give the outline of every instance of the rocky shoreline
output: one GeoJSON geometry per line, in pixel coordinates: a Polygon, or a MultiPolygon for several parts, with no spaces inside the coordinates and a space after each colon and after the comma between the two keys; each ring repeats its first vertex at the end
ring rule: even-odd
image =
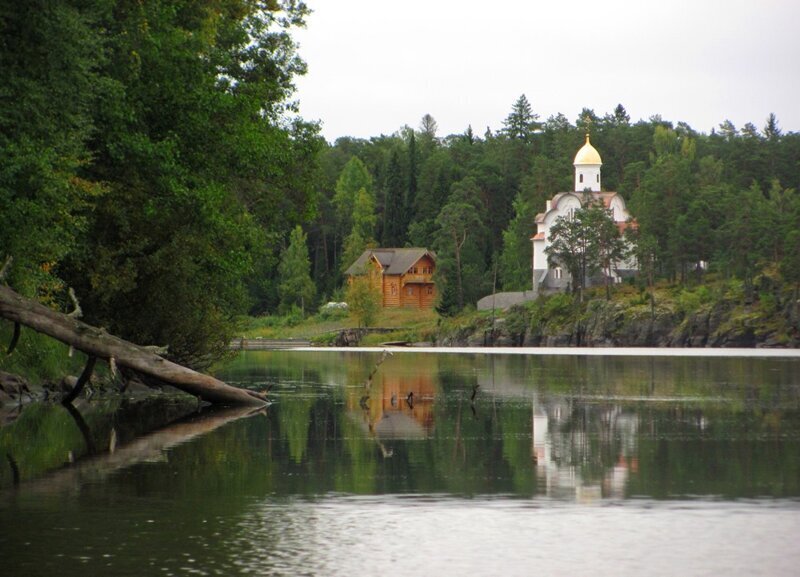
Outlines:
{"type": "Polygon", "coordinates": [[[796,300],[787,300],[768,314],[761,307],[750,305],[741,306],[725,300],[708,303],[691,312],[683,311],[670,306],[653,307],[641,305],[633,306],[617,301],[594,300],[585,306],[566,311],[558,310],[543,314],[529,306],[519,305],[501,313],[494,319],[487,319],[474,325],[442,330],[436,337],[435,342],[437,346],[526,346],[557,347],[562,346],[603,347],[750,348],[800,348],[800,307],[796,300]]]}

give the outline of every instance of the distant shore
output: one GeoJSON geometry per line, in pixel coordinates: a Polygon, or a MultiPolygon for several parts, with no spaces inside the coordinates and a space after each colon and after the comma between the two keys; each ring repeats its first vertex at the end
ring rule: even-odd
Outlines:
{"type": "Polygon", "coordinates": [[[414,353],[465,354],[504,355],[552,356],[619,356],[642,357],[703,357],[726,358],[781,358],[800,359],[800,349],[774,348],[697,348],[613,347],[474,347],[390,346],[348,347],[329,347],[308,346],[273,350],[288,350],[302,352],[380,352],[388,350],[393,354],[414,353]]]}

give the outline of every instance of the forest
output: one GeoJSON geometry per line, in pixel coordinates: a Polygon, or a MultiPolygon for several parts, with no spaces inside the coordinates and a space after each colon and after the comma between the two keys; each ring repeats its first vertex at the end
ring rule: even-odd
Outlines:
{"type": "Polygon", "coordinates": [[[572,162],[587,133],[602,157],[603,189],[621,192],[638,225],[633,245],[645,277],[679,283],[700,283],[707,271],[736,276],[747,284],[763,268],[777,265],[787,281],[797,282],[800,233],[800,198],[796,194],[800,164],[800,134],[781,131],[777,117],[770,113],[760,129],[750,122],[739,129],[726,119],[709,134],[700,133],[683,122],[672,123],[657,116],[632,123],[623,105],[601,115],[585,107],[572,124],[562,113],[542,120],[523,94],[512,105],[501,127],[487,128],[480,138],[469,125],[462,134],[437,137],[435,120],[427,114],[416,129],[405,126],[392,135],[363,139],[341,138],[321,151],[321,183],[317,216],[308,229],[314,280],[324,295],[332,293],[340,281],[335,274],[354,259],[350,243],[368,228],[371,241],[379,246],[422,246],[438,251],[441,293],[440,312],[454,312],[460,308],[455,290],[455,238],[466,238],[460,254],[465,303],[472,303],[495,290],[531,290],[531,237],[535,232],[534,218],[556,192],[572,190],[574,173],[572,162]],[[356,199],[355,190],[365,189],[368,222],[353,222],[343,198],[356,199]]]}
{"type": "Polygon", "coordinates": [[[658,116],[632,122],[622,104],[608,112],[584,108],[574,121],[559,113],[543,119],[524,95],[509,104],[509,113],[500,126],[441,136],[430,113],[389,135],[324,142],[318,122],[304,120],[294,96],[294,79],[307,71],[290,32],[303,24],[309,8],[298,0],[30,0],[22,3],[2,0],[0,62],[5,81],[0,89],[0,257],[5,283],[61,311],[70,308],[68,289],[75,289],[87,321],[137,343],[168,345],[171,359],[199,367],[225,349],[240,316],[312,311],[322,302],[343,299],[343,272],[367,246],[422,246],[438,252],[439,313],[453,314],[494,290],[529,290],[533,219],[555,192],[572,189],[573,158],[587,133],[602,157],[603,189],[621,192],[638,224],[635,246],[647,282],[702,283],[709,273],[740,279],[747,285],[761,270],[776,269],[788,284],[800,281],[800,134],[782,130],[775,114],[737,128],[725,118],[708,134],[658,116]]]}

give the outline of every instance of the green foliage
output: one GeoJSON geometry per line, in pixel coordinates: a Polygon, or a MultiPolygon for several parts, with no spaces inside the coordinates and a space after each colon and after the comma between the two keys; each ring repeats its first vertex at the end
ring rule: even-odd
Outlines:
{"type": "Polygon", "coordinates": [[[62,286],[54,268],[73,249],[88,225],[83,211],[102,190],[102,185],[81,177],[80,172],[92,155],[88,142],[95,126],[92,110],[108,82],[98,74],[98,68],[104,63],[103,36],[99,29],[102,19],[107,16],[106,7],[87,8],[83,2],[67,0],[33,0],[29,2],[6,2],[3,7],[0,31],[4,40],[0,48],[0,68],[3,72],[3,85],[0,91],[0,209],[3,221],[0,231],[0,260],[11,254],[16,261],[7,280],[20,292],[28,296],[43,292],[46,298],[62,286]]]}
{"type": "Polygon", "coordinates": [[[287,31],[302,22],[308,8],[300,2],[201,1],[185,4],[147,0],[134,6],[61,1],[18,3],[3,14],[3,38],[14,39],[0,47],[0,62],[7,77],[0,98],[0,199],[6,224],[0,233],[0,247],[17,259],[10,280],[16,288],[54,302],[63,297],[64,283],[76,288],[88,321],[140,343],[168,345],[174,359],[200,365],[226,348],[234,317],[254,302],[259,309],[277,301],[275,276],[278,244],[298,221],[310,216],[318,140],[315,126],[286,119],[293,76],[306,70],[287,31]]]}
{"type": "Polygon", "coordinates": [[[541,331],[545,327],[558,328],[565,327],[574,324],[580,312],[580,304],[573,295],[566,293],[558,293],[553,295],[543,296],[525,306],[529,309],[530,319],[530,325],[532,329],[541,331]]]}
{"type": "Polygon", "coordinates": [[[336,214],[339,230],[348,231],[352,230],[354,225],[354,212],[357,200],[363,190],[369,197],[373,187],[372,178],[363,162],[357,157],[353,156],[344,167],[336,183],[335,194],[333,201],[336,208],[336,214]]]}
{"type": "Polygon", "coordinates": [[[675,298],[677,307],[677,311],[684,315],[688,315],[697,312],[701,307],[710,303],[713,298],[711,291],[705,286],[701,286],[694,289],[680,289],[675,298]]]}
{"type": "Polygon", "coordinates": [[[515,305],[505,312],[504,318],[505,322],[503,326],[504,331],[511,336],[517,342],[514,344],[521,344],[525,334],[530,326],[531,320],[531,315],[528,307],[521,305],[515,305]]]}
{"type": "Polygon", "coordinates": [[[564,292],[543,298],[542,312],[545,316],[553,318],[567,318],[572,315],[576,304],[574,298],[564,292]]]}
{"type": "Polygon", "coordinates": [[[800,230],[792,230],[786,237],[786,248],[779,264],[781,273],[786,280],[796,286],[800,286],[800,230]]]}
{"type": "Polygon", "coordinates": [[[355,320],[359,327],[368,327],[372,325],[377,317],[381,307],[381,292],[372,286],[369,276],[365,275],[352,276],[346,292],[345,299],[348,304],[350,314],[355,320]]]}
{"type": "Polygon", "coordinates": [[[437,229],[435,245],[438,257],[437,266],[437,274],[441,297],[440,310],[461,310],[467,302],[474,303],[485,290],[486,264],[481,249],[485,236],[484,225],[480,216],[482,212],[479,188],[475,179],[469,177],[453,184],[447,204],[443,206],[436,219],[437,229]]]}
{"type": "Polygon", "coordinates": [[[320,320],[325,321],[341,319],[346,319],[349,315],[348,308],[321,307],[316,316],[320,320]]]}
{"type": "Polygon", "coordinates": [[[19,375],[33,384],[40,384],[59,381],[66,375],[78,375],[85,364],[85,356],[79,353],[70,356],[68,346],[47,336],[42,335],[24,327],[21,330],[19,341],[12,355],[5,355],[6,348],[11,341],[13,330],[13,324],[4,320],[0,320],[0,370],[19,375]]]}
{"type": "MultiPolygon", "coordinates": [[[[625,247],[612,216],[601,202],[595,203],[588,202],[583,206],[575,210],[571,218],[559,217],[550,230],[551,243],[546,250],[550,265],[560,265],[569,271],[573,285],[573,291],[579,294],[583,301],[583,291],[591,277],[598,273],[603,273],[624,257],[625,247]]],[[[609,274],[603,274],[607,281],[609,274]]]]}
{"type": "Polygon", "coordinates": [[[539,115],[532,112],[532,107],[523,93],[513,105],[512,110],[503,122],[504,126],[504,133],[510,138],[528,142],[532,139],[535,131],[541,125],[537,122],[539,115]]]}
{"type": "Polygon", "coordinates": [[[530,240],[531,232],[535,230],[534,218],[537,212],[532,203],[527,201],[519,194],[514,201],[514,209],[515,215],[503,233],[503,250],[500,257],[500,276],[504,291],[520,291],[530,289],[532,274],[532,245],[530,240]]]}
{"type": "Polygon", "coordinates": [[[389,161],[384,198],[382,246],[387,247],[403,247],[405,242],[408,220],[408,214],[406,196],[407,185],[405,175],[400,162],[400,154],[396,148],[392,153],[389,161]]]}
{"type": "Polygon", "coordinates": [[[300,225],[297,225],[290,235],[289,245],[283,253],[279,267],[280,282],[279,287],[281,298],[281,305],[283,309],[299,306],[302,315],[305,315],[306,306],[310,305],[317,289],[310,277],[310,263],[307,245],[307,238],[300,225]]]}

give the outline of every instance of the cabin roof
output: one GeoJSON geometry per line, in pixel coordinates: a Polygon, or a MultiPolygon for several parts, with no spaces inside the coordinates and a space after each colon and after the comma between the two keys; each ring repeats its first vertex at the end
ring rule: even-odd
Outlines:
{"type": "Polygon", "coordinates": [[[377,248],[364,251],[359,257],[344,273],[348,275],[353,275],[362,274],[365,266],[373,256],[381,266],[385,274],[396,275],[400,275],[405,273],[424,256],[429,256],[435,263],[436,257],[435,253],[424,248],[377,248]]]}

